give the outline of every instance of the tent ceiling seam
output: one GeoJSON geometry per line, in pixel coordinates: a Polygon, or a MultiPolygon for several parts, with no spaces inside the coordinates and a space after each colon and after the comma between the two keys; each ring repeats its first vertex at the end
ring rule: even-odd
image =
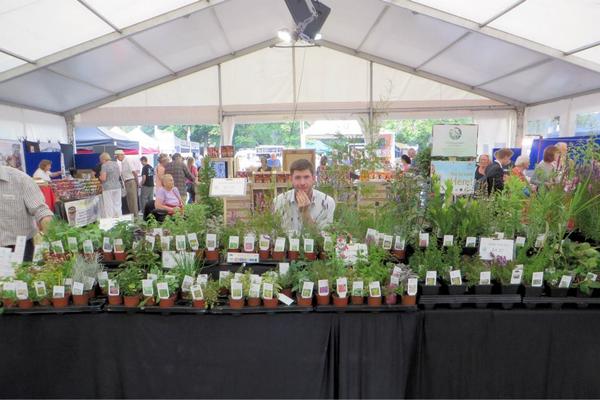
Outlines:
{"type": "Polygon", "coordinates": [[[482,28],[486,26],[513,10],[524,3],[525,3],[526,0],[518,0],[513,4],[497,14],[493,16],[486,21],[480,24],[479,27],[482,28]]]}
{"type": "Polygon", "coordinates": [[[473,32],[467,31],[462,35],[443,48],[427,59],[415,68],[416,70],[420,70],[421,69],[426,65],[438,57],[442,54],[461,41],[471,34],[473,32]]]}
{"type": "Polygon", "coordinates": [[[231,54],[234,51],[228,36],[225,30],[222,25],[222,23],[214,7],[211,7],[211,12],[222,35],[227,45],[230,52],[231,54]]]}
{"type": "Polygon", "coordinates": [[[153,54],[150,51],[140,44],[133,38],[131,37],[127,37],[129,38],[126,38],[131,44],[156,62],[172,74],[175,75],[176,73],[174,70],[167,65],[161,60],[153,54]]]}
{"type": "Polygon", "coordinates": [[[600,45],[600,41],[596,41],[596,42],[591,43],[572,50],[564,53],[565,55],[566,56],[573,55],[573,54],[587,50],[597,46],[600,45]]]}
{"type": "Polygon", "coordinates": [[[593,94],[600,93],[600,88],[595,88],[597,89],[593,89],[585,91],[561,96],[550,99],[545,100],[531,103],[526,106],[533,107],[560,101],[565,100],[572,99],[593,94]]]}
{"type": "Polygon", "coordinates": [[[99,86],[92,83],[72,76],[55,70],[50,67],[46,68],[42,69],[45,70],[49,72],[70,80],[83,84],[88,86],[105,92],[110,94],[114,94],[115,92],[111,90],[99,86]]]}
{"type": "Polygon", "coordinates": [[[36,62],[25,57],[17,54],[8,50],[4,49],[5,48],[0,48],[0,52],[5,54],[14,58],[16,58],[27,63],[34,65],[36,64],[36,62]]]}
{"type": "Polygon", "coordinates": [[[58,116],[63,116],[63,114],[59,112],[54,111],[38,107],[26,105],[19,103],[12,102],[0,99],[0,105],[3,105],[16,108],[22,109],[39,112],[50,114],[58,116]]]}
{"type": "Polygon", "coordinates": [[[107,18],[91,6],[84,0],[77,0],[78,2],[95,16],[107,25],[112,29],[122,35],[122,31],[107,18]]]}
{"type": "Polygon", "coordinates": [[[373,23],[357,47],[359,51],[379,24],[382,19],[387,12],[389,10],[390,6],[386,4],[385,6],[378,15],[373,23]]]}
{"type": "Polygon", "coordinates": [[[548,63],[555,60],[552,58],[547,58],[532,63],[528,65],[521,67],[517,69],[501,75],[497,77],[490,79],[487,81],[475,85],[475,87],[480,87],[497,81],[518,73],[540,66],[548,63]]]}

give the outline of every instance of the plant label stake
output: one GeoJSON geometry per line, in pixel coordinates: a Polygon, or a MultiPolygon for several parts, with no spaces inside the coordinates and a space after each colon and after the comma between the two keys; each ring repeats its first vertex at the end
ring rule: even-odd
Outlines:
{"type": "Polygon", "coordinates": [[[409,278],[407,282],[407,294],[410,296],[414,296],[417,294],[418,288],[418,279],[416,278],[409,278]]]}
{"type": "Polygon", "coordinates": [[[384,250],[391,250],[393,241],[393,236],[391,235],[384,235],[383,238],[383,242],[382,246],[384,250]]]}
{"type": "Polygon", "coordinates": [[[454,242],[454,238],[453,235],[444,235],[443,238],[443,246],[445,247],[449,247],[453,246],[454,242]]]}
{"type": "Polygon", "coordinates": [[[306,238],[304,240],[304,252],[307,253],[313,253],[314,251],[314,239],[310,239],[306,238]]]}
{"type": "Polygon", "coordinates": [[[285,248],[286,238],[284,237],[278,237],[275,242],[274,251],[277,252],[284,252],[285,248]]]}
{"type": "Polygon", "coordinates": [[[271,283],[264,283],[263,285],[263,289],[262,293],[263,299],[267,299],[269,300],[273,298],[274,289],[273,288],[273,284],[271,283]]]}
{"type": "Polygon", "coordinates": [[[103,250],[105,253],[109,253],[113,251],[111,240],[109,237],[104,237],[103,240],[103,250]]]}
{"type": "Polygon", "coordinates": [[[326,235],[327,234],[323,235],[323,237],[324,241],[323,242],[323,249],[328,252],[334,251],[333,250],[333,241],[330,235],[326,235]]]}
{"type": "Polygon", "coordinates": [[[65,278],[63,281],[63,285],[65,286],[65,290],[67,290],[67,291],[72,287],[73,283],[73,279],[71,278],[65,278]]]}
{"type": "Polygon", "coordinates": [[[495,232],[496,239],[500,240],[504,239],[505,235],[504,232],[495,232]]]}
{"type": "Polygon", "coordinates": [[[213,251],[216,249],[217,243],[217,235],[213,233],[210,233],[206,235],[206,246],[207,250],[212,251],[213,251]]]}
{"type": "Polygon", "coordinates": [[[124,251],[124,246],[123,241],[121,238],[117,238],[115,239],[114,240],[114,252],[117,253],[123,253],[124,251]]]}
{"type": "Polygon", "coordinates": [[[166,251],[170,251],[171,236],[161,236],[161,249],[163,252],[166,251]]]}
{"type": "Polygon", "coordinates": [[[158,295],[159,299],[169,299],[170,296],[168,284],[167,282],[158,282],[156,286],[157,286],[158,295]]]}
{"type": "Polygon", "coordinates": [[[193,301],[194,300],[202,300],[204,299],[202,287],[199,285],[194,285],[190,287],[191,292],[193,301]]]}
{"type": "Polygon", "coordinates": [[[153,281],[159,280],[158,279],[158,275],[153,273],[148,273],[147,275],[147,279],[149,279],[153,281]]]}
{"type": "Polygon", "coordinates": [[[490,285],[491,283],[491,272],[489,271],[484,271],[480,272],[480,278],[479,285],[490,285]]]}
{"type": "Polygon", "coordinates": [[[193,251],[197,251],[199,248],[199,242],[196,233],[190,233],[187,235],[187,239],[190,245],[190,247],[193,251]]]}
{"type": "Polygon", "coordinates": [[[572,276],[568,275],[563,275],[561,278],[558,288],[569,288],[572,280],[572,276]]]}
{"type": "Polygon", "coordinates": [[[92,290],[93,287],[96,281],[96,279],[92,277],[86,276],[84,279],[84,290],[87,291],[92,290]]]}
{"type": "Polygon", "coordinates": [[[399,285],[400,281],[400,279],[398,275],[396,275],[392,274],[390,278],[390,284],[391,286],[396,287],[399,285]]]}
{"type": "Polygon", "coordinates": [[[15,281],[15,288],[16,296],[18,300],[24,300],[28,299],[29,295],[28,294],[28,289],[27,284],[23,281],[15,281]]]}
{"type": "Polygon", "coordinates": [[[32,260],[32,262],[36,263],[42,260],[43,259],[43,255],[44,247],[41,245],[34,245],[34,252],[32,260]]]}
{"type": "Polygon", "coordinates": [[[154,236],[158,236],[162,237],[163,235],[163,229],[161,228],[154,228],[153,230],[153,234],[154,236]]]}
{"type": "Polygon", "coordinates": [[[165,269],[172,269],[176,267],[177,263],[176,252],[174,251],[163,251],[161,255],[162,267],[165,269]]]}
{"type": "Polygon", "coordinates": [[[289,270],[290,266],[290,264],[288,263],[280,263],[278,264],[279,270],[279,275],[281,275],[282,276],[287,274],[289,270]]]}
{"type": "Polygon", "coordinates": [[[34,285],[37,297],[43,298],[47,296],[47,292],[45,284],[45,282],[41,281],[37,281],[33,283],[35,284],[34,285]]]}
{"type": "Polygon", "coordinates": [[[518,247],[523,247],[525,244],[526,238],[522,236],[517,236],[515,240],[515,246],[518,247]]]}
{"type": "Polygon", "coordinates": [[[64,298],[65,292],[65,287],[61,285],[56,285],[54,286],[53,287],[53,298],[64,298]]]}
{"type": "Polygon", "coordinates": [[[120,289],[116,280],[110,279],[108,281],[108,295],[111,296],[119,296],[120,292],[120,289]]]}
{"type": "Polygon", "coordinates": [[[426,274],[425,282],[425,286],[436,286],[437,282],[437,271],[427,271],[426,274]]]}
{"type": "Polygon", "coordinates": [[[51,242],[52,251],[56,254],[62,254],[65,252],[64,249],[62,242],[63,241],[58,240],[56,241],[51,242]]]}
{"type": "Polygon", "coordinates": [[[181,285],[181,288],[182,292],[189,292],[191,287],[192,286],[194,282],[194,278],[192,277],[193,276],[185,275],[181,285]]]}
{"type": "Polygon", "coordinates": [[[107,271],[102,271],[97,273],[97,277],[100,287],[104,288],[105,287],[107,286],[108,282],[108,275],[107,271]]]}
{"type": "Polygon", "coordinates": [[[80,282],[73,282],[72,291],[73,295],[83,295],[84,288],[84,284],[80,282]]]}
{"type": "Polygon", "coordinates": [[[419,247],[424,248],[428,247],[429,245],[429,233],[419,233],[419,247]]]}
{"type": "Polygon", "coordinates": [[[150,250],[153,250],[155,245],[155,236],[150,235],[146,235],[145,239],[146,241],[150,246],[150,250]]]}
{"type": "Polygon", "coordinates": [[[230,276],[231,272],[229,271],[219,271],[219,284],[222,285],[223,281],[227,279],[230,276]]]}
{"type": "Polygon", "coordinates": [[[586,276],[585,280],[593,282],[595,282],[597,278],[597,274],[590,272],[588,272],[586,276]]]}
{"type": "Polygon", "coordinates": [[[405,250],[405,240],[400,236],[395,236],[394,250],[405,250]]]}
{"type": "Polygon", "coordinates": [[[475,237],[467,237],[466,240],[465,247],[469,248],[473,248],[477,246],[477,238],[475,237]]]}
{"type": "Polygon", "coordinates": [[[94,250],[94,248],[92,240],[88,239],[83,242],[83,253],[87,255],[93,254],[94,250]]]}
{"type": "Polygon", "coordinates": [[[336,291],[339,297],[344,299],[347,295],[348,287],[347,282],[347,278],[345,277],[341,277],[336,279],[336,291]]]}
{"type": "Polygon", "coordinates": [[[208,274],[199,274],[197,277],[196,282],[201,286],[206,286],[208,281],[208,274]]]}
{"type": "Polygon", "coordinates": [[[515,269],[514,268],[512,272],[510,284],[513,285],[520,285],[522,280],[523,270],[523,265],[517,265],[515,269]]]}
{"type": "Polygon", "coordinates": [[[254,245],[255,239],[253,235],[246,235],[244,238],[244,251],[247,252],[253,252],[254,250],[254,245]]]}
{"type": "Polygon", "coordinates": [[[251,282],[250,287],[248,294],[248,297],[251,298],[259,298],[260,296],[260,292],[261,284],[259,283],[252,283],[251,282]]]}
{"type": "Polygon", "coordinates": [[[300,246],[300,242],[299,238],[290,238],[290,251],[297,252],[299,251],[300,246]]]}
{"type": "Polygon", "coordinates": [[[394,265],[392,272],[392,276],[400,277],[402,272],[402,270],[397,264],[395,267],[394,265]]]}
{"type": "Polygon", "coordinates": [[[270,244],[270,237],[267,235],[262,234],[260,235],[259,244],[259,248],[261,251],[265,251],[269,250],[270,244]]]}
{"type": "Polygon", "coordinates": [[[259,284],[259,286],[262,282],[262,278],[260,275],[256,274],[251,274],[250,277],[250,283],[259,284]]]}
{"type": "Polygon", "coordinates": [[[288,306],[292,304],[294,300],[282,293],[279,293],[278,296],[278,300],[287,305],[288,306]]]}
{"type": "Polygon", "coordinates": [[[75,237],[68,237],[67,240],[69,251],[76,253],[78,252],[78,245],[77,238],[75,237]]]}
{"type": "Polygon", "coordinates": [[[325,296],[329,295],[329,283],[327,279],[321,279],[323,280],[318,280],[318,292],[320,296],[325,296]]]}
{"type": "Polygon", "coordinates": [[[369,293],[371,297],[381,297],[381,293],[380,282],[378,281],[374,281],[369,283],[369,293]]]}
{"type": "Polygon", "coordinates": [[[175,239],[175,243],[176,251],[185,251],[186,249],[186,236],[184,235],[176,235],[175,239]]]}
{"type": "Polygon", "coordinates": [[[143,296],[148,297],[153,297],[154,295],[153,279],[143,279],[142,282],[142,290],[143,296]]]}
{"type": "Polygon", "coordinates": [[[450,273],[450,277],[451,285],[453,285],[457,286],[462,285],[462,280],[461,271],[459,270],[451,270],[450,273]]]}
{"type": "Polygon", "coordinates": [[[352,296],[356,296],[361,297],[363,296],[363,290],[364,286],[363,281],[353,281],[352,284],[352,296]]]}
{"type": "Polygon", "coordinates": [[[543,278],[544,272],[534,272],[532,275],[532,279],[531,286],[534,287],[541,287],[543,283],[543,278]]]}
{"type": "Polygon", "coordinates": [[[239,300],[242,299],[243,295],[243,287],[241,282],[233,281],[231,281],[231,298],[235,300],[239,300]]]}
{"type": "Polygon", "coordinates": [[[541,234],[537,236],[535,243],[535,247],[538,248],[542,248],[545,242],[546,237],[545,234],[541,234]]]}
{"type": "Polygon", "coordinates": [[[366,243],[377,243],[378,235],[378,231],[372,228],[368,228],[366,233],[365,240],[366,243]]]}
{"type": "Polygon", "coordinates": [[[229,238],[228,245],[228,249],[239,249],[239,236],[230,236],[229,238]]]}
{"type": "Polygon", "coordinates": [[[304,282],[302,287],[301,296],[303,298],[312,298],[312,294],[314,286],[314,282],[304,282]]]}

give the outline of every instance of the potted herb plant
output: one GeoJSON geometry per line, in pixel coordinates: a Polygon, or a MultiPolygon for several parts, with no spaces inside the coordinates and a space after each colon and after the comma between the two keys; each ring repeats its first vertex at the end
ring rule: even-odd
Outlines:
{"type": "Polygon", "coordinates": [[[262,276],[262,281],[263,289],[261,294],[263,303],[265,308],[276,308],[278,305],[278,295],[282,287],[279,285],[278,274],[271,271],[266,271],[262,276]],[[268,290],[265,285],[269,286],[272,288],[268,290]]]}
{"type": "Polygon", "coordinates": [[[127,307],[137,307],[139,304],[142,291],[142,279],[144,279],[144,273],[135,262],[128,262],[127,266],[116,274],[115,278],[118,284],[124,300],[124,305],[127,307]]]}

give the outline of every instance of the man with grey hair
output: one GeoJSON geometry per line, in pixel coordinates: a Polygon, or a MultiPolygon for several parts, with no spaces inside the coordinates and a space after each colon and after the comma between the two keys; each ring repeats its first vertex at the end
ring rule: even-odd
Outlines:
{"type": "Polygon", "coordinates": [[[126,191],[126,195],[127,205],[130,213],[134,214],[134,217],[138,215],[139,211],[138,189],[139,187],[138,177],[139,169],[136,162],[134,165],[134,160],[126,158],[123,150],[116,150],[115,155],[121,166],[121,175],[126,191]]]}

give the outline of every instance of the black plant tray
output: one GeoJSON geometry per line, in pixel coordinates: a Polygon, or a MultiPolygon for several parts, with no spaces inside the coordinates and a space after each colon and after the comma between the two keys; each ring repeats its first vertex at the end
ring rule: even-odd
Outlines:
{"type": "Polygon", "coordinates": [[[113,269],[117,269],[121,267],[121,265],[126,261],[102,261],[101,259],[100,263],[110,270],[113,269]]]}
{"type": "Polygon", "coordinates": [[[281,303],[275,308],[268,308],[260,306],[254,307],[245,306],[239,309],[232,308],[227,305],[220,305],[210,308],[209,313],[217,315],[235,315],[258,314],[268,314],[291,313],[304,313],[313,312],[313,306],[305,307],[299,306],[295,304],[288,306],[281,303]]]}
{"type": "Polygon", "coordinates": [[[146,305],[135,307],[128,307],[124,305],[112,305],[108,304],[105,308],[107,312],[128,313],[148,313],[168,315],[171,314],[206,314],[208,310],[201,308],[197,308],[192,306],[190,301],[183,300],[179,300],[173,307],[163,308],[157,305],[147,306],[146,305]]]}
{"type": "Polygon", "coordinates": [[[417,311],[417,305],[405,305],[399,304],[391,305],[383,304],[379,306],[370,306],[367,304],[349,304],[345,307],[338,307],[334,305],[319,305],[315,307],[315,311],[320,312],[338,313],[367,312],[375,313],[384,312],[412,312],[417,311]]]}
{"type": "Polygon", "coordinates": [[[489,304],[501,304],[503,308],[507,309],[521,303],[521,296],[517,294],[515,295],[498,295],[495,294],[491,295],[422,295],[419,299],[419,304],[424,306],[425,309],[431,309],[438,305],[450,305],[451,308],[459,308],[464,304],[474,304],[479,308],[485,308],[489,304]]]}
{"type": "Polygon", "coordinates": [[[540,297],[523,297],[523,304],[528,308],[535,308],[538,304],[547,305],[549,304],[552,308],[559,309],[565,304],[575,304],[579,308],[586,308],[591,305],[600,305],[600,298],[594,297],[554,297],[542,296],[540,297]]]}
{"type": "Polygon", "coordinates": [[[98,313],[102,311],[105,303],[105,299],[91,299],[88,306],[78,306],[72,305],[62,308],[55,308],[52,306],[33,306],[32,308],[26,309],[15,307],[6,307],[2,310],[4,315],[33,315],[62,314],[87,313],[98,313]]]}

